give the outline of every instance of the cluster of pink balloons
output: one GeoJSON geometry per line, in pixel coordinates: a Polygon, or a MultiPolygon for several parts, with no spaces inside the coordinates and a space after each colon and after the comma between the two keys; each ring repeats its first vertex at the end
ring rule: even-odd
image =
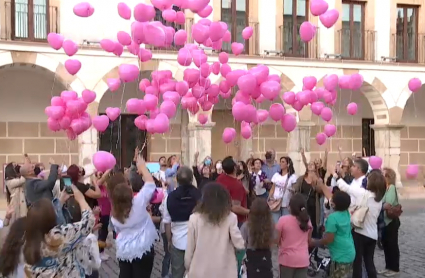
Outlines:
{"type": "MultiPolygon", "coordinates": [[[[58,50],[63,49],[66,54],[70,57],[74,56],[78,51],[79,48],[77,44],[71,40],[65,40],[65,39],[62,35],[55,33],[49,33],[47,39],[49,44],[53,49],[58,50]]],[[[82,64],[81,63],[78,59],[67,59],[64,64],[66,69],[69,74],[74,75],[78,73],[81,68],[82,64]]]]}
{"type": "MultiPolygon", "coordinates": [[[[337,21],[339,17],[339,12],[335,9],[328,10],[328,3],[324,0],[310,0],[310,11],[314,16],[318,16],[322,24],[327,28],[331,28],[337,21]]],[[[300,37],[303,42],[308,42],[312,40],[316,34],[316,29],[317,27],[308,21],[306,21],[301,24],[300,29],[300,37]]]]}
{"type": "Polygon", "coordinates": [[[75,140],[77,136],[90,128],[92,124],[92,120],[90,116],[86,111],[88,105],[96,99],[96,94],[89,90],[84,90],[82,93],[82,97],[78,97],[78,94],[74,91],[63,91],[60,96],[55,96],[51,98],[51,106],[46,107],[45,113],[48,117],[47,124],[49,129],[56,132],[62,130],[66,131],[67,137],[71,140],[75,140]]]}

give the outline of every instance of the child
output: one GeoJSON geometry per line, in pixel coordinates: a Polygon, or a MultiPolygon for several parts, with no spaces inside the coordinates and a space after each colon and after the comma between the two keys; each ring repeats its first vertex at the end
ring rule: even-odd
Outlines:
{"type": "Polygon", "coordinates": [[[280,278],[299,277],[307,277],[308,266],[310,265],[308,249],[312,234],[312,227],[306,207],[306,201],[304,196],[300,194],[294,194],[289,203],[290,215],[282,216],[279,220],[276,225],[278,245],[279,245],[279,255],[278,260],[280,267],[280,278]]]}
{"type": "Polygon", "coordinates": [[[257,198],[252,202],[247,222],[243,224],[240,230],[246,244],[246,261],[247,277],[273,278],[271,249],[270,248],[274,238],[274,223],[272,219],[270,210],[265,198],[257,198]]]}
{"type": "Polygon", "coordinates": [[[328,188],[322,187],[323,190],[326,197],[331,200],[331,205],[334,211],[334,212],[330,214],[325,224],[325,233],[323,239],[312,241],[311,245],[318,246],[327,245],[329,249],[332,261],[331,263],[330,278],[345,278],[350,273],[355,256],[355,250],[354,243],[351,232],[351,225],[350,214],[348,210],[351,202],[351,198],[347,193],[340,191],[336,191],[333,195],[328,188]]]}

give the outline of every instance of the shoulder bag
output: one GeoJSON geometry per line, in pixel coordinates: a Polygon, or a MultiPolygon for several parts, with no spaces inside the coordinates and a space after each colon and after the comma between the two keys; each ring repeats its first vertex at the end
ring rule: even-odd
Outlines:
{"type": "Polygon", "coordinates": [[[364,222],[367,214],[369,210],[369,208],[367,205],[368,195],[369,195],[367,191],[365,191],[361,203],[354,208],[354,210],[351,215],[351,223],[354,228],[361,229],[364,227],[364,222]]]}
{"type": "Polygon", "coordinates": [[[393,206],[392,206],[386,210],[387,217],[391,219],[398,219],[401,215],[403,213],[402,206],[399,202],[398,197],[398,193],[396,187],[395,190],[396,195],[397,205],[393,206]]]}
{"type": "Polygon", "coordinates": [[[274,212],[279,211],[281,207],[282,201],[287,189],[287,187],[289,180],[289,176],[285,182],[284,189],[282,189],[278,187],[277,190],[283,190],[282,198],[276,199],[274,199],[274,193],[276,189],[276,185],[274,183],[269,193],[269,198],[268,196],[267,202],[271,211],[274,212]]]}

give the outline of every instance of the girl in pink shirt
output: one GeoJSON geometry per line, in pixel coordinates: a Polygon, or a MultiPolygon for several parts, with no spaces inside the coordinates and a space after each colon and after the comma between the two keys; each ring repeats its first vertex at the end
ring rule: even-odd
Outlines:
{"type": "Polygon", "coordinates": [[[312,230],[312,226],[307,211],[305,198],[300,194],[294,194],[289,203],[290,215],[282,216],[276,224],[276,229],[278,234],[279,248],[278,260],[280,267],[280,278],[303,278],[307,277],[307,271],[310,263],[308,249],[311,238],[312,230]]]}

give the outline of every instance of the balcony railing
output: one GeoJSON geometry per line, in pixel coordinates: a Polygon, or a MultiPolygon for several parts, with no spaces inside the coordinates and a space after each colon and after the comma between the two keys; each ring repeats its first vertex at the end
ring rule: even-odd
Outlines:
{"type": "Polygon", "coordinates": [[[395,58],[396,62],[407,63],[416,63],[425,64],[425,34],[421,33],[406,33],[401,32],[397,33],[393,33],[391,36],[391,43],[390,45],[391,49],[390,53],[391,57],[395,58]]]}
{"type": "MultiPolygon", "coordinates": [[[[242,30],[246,27],[243,23],[239,24],[238,24],[237,28],[236,28],[238,32],[237,37],[237,42],[241,42],[244,43],[245,47],[243,53],[245,55],[260,55],[259,42],[260,37],[259,30],[259,23],[257,22],[251,22],[250,21],[249,26],[253,28],[253,34],[251,38],[247,41],[242,39],[242,30]]],[[[225,41],[222,45],[222,51],[230,53],[232,53],[231,47],[231,43],[226,43],[225,41]]],[[[232,42],[234,42],[234,38],[232,38],[232,42]]]]}
{"type": "Polygon", "coordinates": [[[292,57],[309,58],[316,59],[320,57],[320,48],[319,44],[320,38],[319,28],[316,28],[316,34],[314,38],[310,42],[306,43],[302,41],[299,35],[299,28],[301,23],[294,28],[294,24],[292,22],[288,22],[283,25],[279,26],[278,41],[280,45],[278,49],[281,51],[283,56],[292,57]]]}
{"type": "Polygon", "coordinates": [[[47,35],[51,32],[59,33],[59,8],[55,6],[48,6],[45,4],[36,4],[30,5],[26,3],[18,3],[11,0],[4,2],[4,6],[0,9],[2,10],[0,21],[1,25],[0,35],[2,40],[11,40],[43,42],[47,40],[47,35]]]}
{"type": "Polygon", "coordinates": [[[342,59],[357,60],[376,61],[376,31],[360,30],[341,29],[337,31],[337,46],[336,53],[341,54],[342,59]]]}

